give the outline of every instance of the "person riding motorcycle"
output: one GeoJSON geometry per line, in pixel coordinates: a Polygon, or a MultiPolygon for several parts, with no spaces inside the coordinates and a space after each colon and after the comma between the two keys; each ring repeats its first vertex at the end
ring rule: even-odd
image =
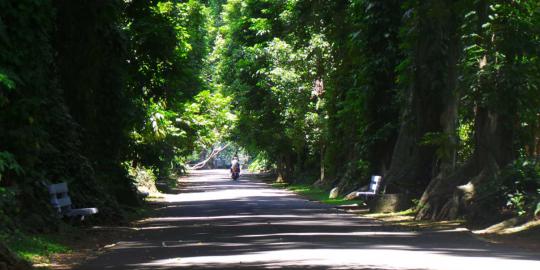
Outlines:
{"type": "Polygon", "coordinates": [[[233,180],[237,180],[239,178],[240,170],[240,164],[238,159],[239,158],[235,156],[232,158],[230,172],[231,172],[231,176],[233,180]]]}

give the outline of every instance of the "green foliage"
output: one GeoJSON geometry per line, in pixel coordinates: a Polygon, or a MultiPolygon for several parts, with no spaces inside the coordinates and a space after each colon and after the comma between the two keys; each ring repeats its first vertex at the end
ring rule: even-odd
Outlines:
{"type": "Polygon", "coordinates": [[[252,172],[263,172],[268,171],[276,166],[268,159],[268,155],[263,152],[259,152],[251,162],[249,165],[248,170],[252,172]]]}
{"type": "Polygon", "coordinates": [[[519,192],[515,192],[515,193],[508,194],[508,197],[507,206],[511,207],[511,208],[517,215],[522,216],[526,214],[525,195],[519,192]]]}
{"type": "Polygon", "coordinates": [[[11,90],[15,87],[15,83],[5,74],[0,70],[0,107],[4,105],[7,101],[4,91],[6,91],[6,92],[11,90]]]}
{"type": "Polygon", "coordinates": [[[139,190],[151,193],[156,193],[157,191],[156,186],[156,182],[157,178],[153,171],[148,168],[138,167],[136,168],[129,168],[129,174],[134,180],[134,182],[136,186],[139,190]]]}
{"type": "Polygon", "coordinates": [[[0,73],[0,84],[2,84],[6,89],[10,90],[15,88],[15,83],[10,79],[9,78],[6,74],[0,73]]]}
{"type": "Polygon", "coordinates": [[[170,1],[154,1],[134,0],[127,7],[128,20],[126,26],[130,40],[131,50],[131,56],[129,61],[133,75],[130,86],[135,93],[141,93],[148,102],[148,98],[163,99],[171,106],[194,95],[201,90],[202,83],[200,76],[204,57],[208,49],[207,42],[207,23],[208,11],[200,2],[191,0],[186,2],[170,1]]]}
{"type": "Polygon", "coordinates": [[[471,158],[473,154],[474,148],[474,144],[473,123],[469,122],[462,121],[459,126],[457,131],[459,140],[458,151],[458,156],[460,163],[463,163],[471,158]]]}
{"type": "Polygon", "coordinates": [[[540,166],[536,160],[522,158],[516,160],[501,170],[500,174],[487,183],[478,187],[476,191],[479,195],[474,200],[473,204],[476,208],[482,210],[474,217],[479,222],[496,222],[500,220],[514,216],[523,216],[530,217],[537,214],[537,205],[540,201],[540,166]]]}
{"type": "MultiPolygon", "coordinates": [[[[121,220],[123,215],[119,204],[138,205],[132,182],[142,179],[147,182],[165,179],[184,170],[184,165],[194,152],[207,150],[230,141],[233,151],[246,151],[255,157],[250,169],[275,168],[282,178],[294,179],[293,175],[320,175],[325,185],[355,188],[370,174],[387,172],[389,168],[403,166],[391,156],[403,149],[394,149],[399,129],[411,143],[402,155],[407,159],[417,152],[427,156],[423,165],[411,169],[427,173],[415,181],[426,184],[439,161],[456,157],[463,165],[474,156],[482,141],[481,123],[476,117],[487,110],[491,119],[503,119],[509,147],[527,158],[538,154],[540,67],[540,9],[535,1],[382,1],[370,0],[330,1],[211,0],[53,1],[22,0],[0,2],[0,184],[1,223],[12,223],[26,217],[47,225],[51,207],[34,201],[47,201],[44,183],[67,181],[75,203],[99,206],[102,219],[121,220]],[[456,100],[455,109],[447,100],[456,100]],[[458,119],[449,114],[454,108],[458,119]]],[[[484,187],[497,205],[517,214],[538,213],[538,164],[519,160],[484,187]]]]}
{"type": "Polygon", "coordinates": [[[12,251],[20,257],[31,262],[40,263],[48,262],[48,257],[53,254],[58,253],[65,253],[70,252],[70,249],[51,236],[47,235],[28,235],[18,231],[10,235],[6,235],[0,234],[0,240],[8,245],[12,251]]]}
{"type": "Polygon", "coordinates": [[[208,51],[209,9],[198,1],[179,2],[175,1],[137,1],[128,3],[126,30],[130,39],[130,62],[131,79],[128,83],[130,90],[138,100],[139,119],[131,132],[132,144],[130,158],[154,170],[160,178],[167,179],[171,173],[183,170],[185,158],[200,146],[201,140],[216,140],[209,137],[218,135],[208,132],[214,128],[206,125],[211,122],[199,123],[194,119],[195,115],[204,115],[206,111],[197,112],[195,107],[200,103],[206,102],[203,106],[223,106],[219,97],[211,96],[212,101],[206,100],[201,96],[193,97],[204,88],[202,77],[205,66],[204,60],[208,51]]]}
{"type": "Polygon", "coordinates": [[[439,159],[451,159],[453,155],[458,147],[454,141],[453,142],[454,135],[441,132],[427,132],[421,139],[420,144],[423,145],[433,146],[437,147],[436,153],[439,159]]]}
{"type": "Polygon", "coordinates": [[[464,51],[465,56],[462,61],[464,84],[470,88],[463,92],[463,108],[470,108],[463,116],[470,119],[474,113],[471,109],[473,104],[480,107],[492,109],[502,116],[520,123],[516,129],[519,139],[515,142],[521,146],[531,143],[534,139],[538,125],[538,108],[540,104],[538,97],[540,86],[540,79],[538,75],[540,68],[540,62],[538,57],[540,41],[538,22],[540,15],[537,3],[522,1],[516,4],[504,1],[487,1],[484,6],[474,8],[465,15],[463,41],[465,46],[464,51]]]}
{"type": "Polygon", "coordinates": [[[238,117],[238,126],[233,131],[233,138],[250,152],[256,154],[260,151],[266,152],[271,163],[276,163],[278,172],[284,177],[294,172],[300,173],[304,170],[312,170],[318,168],[321,160],[321,147],[325,138],[326,113],[324,92],[329,74],[335,70],[333,50],[329,33],[321,29],[316,18],[305,20],[302,15],[303,11],[310,8],[299,2],[261,1],[252,1],[245,3],[238,1],[228,1],[224,10],[224,25],[221,29],[215,53],[221,54],[216,73],[219,84],[226,94],[232,95],[238,117]],[[303,23],[309,26],[305,28],[295,26],[303,23]]]}
{"type": "Polygon", "coordinates": [[[17,194],[13,188],[8,188],[0,187],[0,223],[2,224],[2,228],[0,228],[0,234],[4,233],[8,230],[15,228],[15,222],[11,218],[19,212],[19,211],[16,199],[17,194]]]}
{"type": "Polygon", "coordinates": [[[518,215],[532,214],[536,212],[537,205],[540,200],[540,164],[533,160],[521,159],[515,161],[502,171],[501,176],[501,192],[500,194],[506,198],[506,206],[512,211],[518,215]]]}
{"type": "MultiPolygon", "coordinates": [[[[48,202],[46,183],[68,182],[73,203],[78,206],[97,206],[101,212],[87,222],[121,222],[125,216],[120,204],[134,206],[140,203],[133,189],[134,179],[128,173],[126,164],[151,168],[163,178],[182,168],[185,157],[196,148],[197,133],[207,125],[193,125],[188,119],[193,115],[185,109],[190,104],[200,102],[211,108],[193,114],[211,114],[214,104],[226,112],[226,98],[211,95],[207,100],[191,99],[206,86],[202,77],[209,46],[209,10],[201,1],[85,1],[81,2],[24,0],[20,1],[1,1],[0,6],[0,144],[0,187],[3,225],[37,231],[54,229],[58,222],[52,214],[52,210],[48,202]],[[18,226],[26,222],[29,226],[18,226]]],[[[222,114],[213,114],[207,118],[223,119],[222,114]]],[[[217,137],[201,131],[206,136],[217,137]]],[[[215,123],[217,128],[224,121],[215,123]]]]}
{"type": "Polygon", "coordinates": [[[466,16],[467,20],[464,26],[469,31],[462,37],[466,43],[464,64],[469,79],[474,81],[471,95],[483,105],[488,106],[498,107],[500,112],[509,112],[515,104],[509,100],[521,100],[523,109],[536,103],[536,99],[523,100],[523,97],[532,92],[537,91],[534,85],[538,85],[538,77],[536,72],[538,68],[537,58],[539,39],[535,23],[538,19],[538,9],[537,4],[527,1],[520,3],[518,7],[506,1],[489,1],[488,10],[476,10],[469,12],[466,16]],[[488,87],[494,85],[498,86],[496,88],[488,87]],[[481,27],[476,26],[481,23],[481,27]],[[482,88],[484,84],[486,88],[482,88]]]}
{"type": "Polygon", "coordinates": [[[19,165],[15,158],[11,153],[5,151],[1,151],[3,152],[0,152],[0,183],[2,179],[2,174],[6,171],[11,171],[15,173],[17,175],[22,175],[24,172],[23,168],[19,165]]]}
{"type": "Polygon", "coordinates": [[[279,97],[280,91],[279,87],[273,85],[272,80],[268,77],[273,71],[276,76],[279,71],[270,66],[272,55],[276,61],[281,52],[275,50],[286,49],[288,45],[273,48],[268,44],[273,41],[271,29],[275,27],[272,23],[279,24],[278,21],[267,20],[276,13],[263,13],[258,11],[266,8],[273,10],[279,10],[283,8],[282,4],[275,2],[254,1],[246,3],[239,1],[228,1],[224,9],[224,25],[221,30],[224,39],[217,49],[222,54],[216,74],[225,93],[233,96],[233,104],[238,116],[238,125],[233,134],[233,140],[238,142],[252,152],[263,150],[269,152],[273,158],[286,150],[288,143],[285,128],[285,119],[281,118],[282,107],[280,101],[287,102],[279,97]],[[273,126],[274,130],[269,130],[267,126],[273,126]]]}
{"type": "Polygon", "coordinates": [[[235,126],[236,122],[236,117],[231,110],[231,104],[232,98],[224,95],[218,92],[214,93],[207,90],[199,92],[195,97],[193,101],[184,104],[184,123],[196,132],[195,150],[200,150],[212,147],[214,145],[227,139],[228,135],[235,126]]]}

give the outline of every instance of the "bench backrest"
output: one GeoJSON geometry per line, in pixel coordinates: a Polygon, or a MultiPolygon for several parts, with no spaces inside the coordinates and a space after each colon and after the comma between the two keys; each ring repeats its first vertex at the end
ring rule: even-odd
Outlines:
{"type": "Polygon", "coordinates": [[[58,210],[59,213],[64,213],[70,210],[71,208],[72,203],[70,198],[68,194],[68,188],[67,183],[63,183],[53,184],[48,186],[49,193],[50,197],[50,201],[53,207],[58,210]]]}
{"type": "Polygon", "coordinates": [[[372,174],[371,179],[369,186],[369,191],[375,193],[377,193],[380,186],[381,181],[382,177],[378,175],[373,175],[372,174]]]}

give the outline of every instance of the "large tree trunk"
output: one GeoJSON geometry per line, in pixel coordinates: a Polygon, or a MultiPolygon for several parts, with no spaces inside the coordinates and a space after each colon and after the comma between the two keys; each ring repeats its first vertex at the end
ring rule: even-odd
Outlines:
{"type": "Polygon", "coordinates": [[[290,183],[292,179],[293,167],[293,162],[290,154],[284,154],[282,155],[281,155],[277,163],[277,177],[276,182],[281,183],[290,183]]]}
{"type": "Polygon", "coordinates": [[[479,186],[487,184],[495,178],[501,167],[506,166],[513,158],[515,152],[513,148],[514,117],[502,116],[497,113],[484,108],[478,108],[476,113],[475,122],[475,150],[471,159],[462,167],[454,173],[446,177],[436,177],[430,184],[422,196],[419,206],[419,210],[416,219],[432,219],[437,220],[450,219],[454,219],[463,214],[474,216],[478,210],[472,204],[478,195],[479,186]]]}
{"type": "Polygon", "coordinates": [[[456,108],[455,95],[457,60],[457,47],[459,43],[458,28],[455,11],[454,1],[422,1],[416,8],[417,15],[413,26],[418,31],[417,36],[412,38],[413,49],[410,53],[412,78],[409,89],[409,95],[401,119],[402,123],[392,157],[390,169],[383,179],[387,188],[387,192],[417,193],[425,188],[433,176],[438,174],[442,167],[447,167],[447,159],[438,155],[437,150],[443,147],[438,143],[423,143],[426,135],[441,136],[447,136],[451,141],[455,120],[456,108]],[[419,34],[418,33],[433,33],[433,35],[419,34]]]}
{"type": "MultiPolygon", "coordinates": [[[[483,186],[488,184],[496,178],[501,168],[507,165],[515,156],[513,142],[514,132],[517,114],[516,109],[516,95],[510,95],[503,101],[504,105],[483,104],[479,101],[475,111],[475,120],[474,141],[475,149],[471,158],[459,170],[448,176],[440,175],[432,180],[421,198],[416,219],[433,219],[437,220],[448,219],[453,219],[465,214],[470,220],[483,211],[473,203],[479,196],[483,186]]],[[[493,93],[495,87],[504,87],[500,83],[504,78],[504,74],[493,74],[489,76],[485,75],[479,78],[477,88],[480,93],[493,93]]],[[[489,6],[485,1],[479,1],[476,5],[478,17],[477,28],[479,33],[483,33],[483,24],[487,21],[489,6]]],[[[486,54],[479,64],[479,70],[484,69],[488,62],[496,63],[496,57],[486,54]]],[[[494,40],[493,36],[484,36],[484,41],[488,52],[492,50],[490,42],[494,40]]],[[[506,89],[497,89],[497,95],[501,94],[506,89]]]]}

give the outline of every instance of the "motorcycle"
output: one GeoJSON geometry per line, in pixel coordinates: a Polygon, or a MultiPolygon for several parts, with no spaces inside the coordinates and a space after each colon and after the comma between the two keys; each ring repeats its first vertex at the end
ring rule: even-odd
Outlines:
{"type": "Polygon", "coordinates": [[[232,168],[231,171],[231,179],[232,177],[233,181],[238,180],[238,179],[240,175],[240,169],[238,168],[232,168]]]}

